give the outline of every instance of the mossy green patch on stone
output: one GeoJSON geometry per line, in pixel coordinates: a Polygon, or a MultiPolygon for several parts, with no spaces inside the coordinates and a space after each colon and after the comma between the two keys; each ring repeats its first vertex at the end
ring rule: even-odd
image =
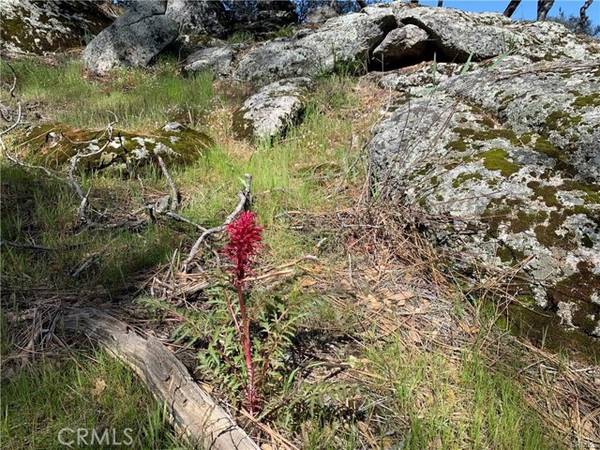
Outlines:
{"type": "Polygon", "coordinates": [[[482,180],[482,175],[478,173],[463,173],[459,175],[452,181],[452,186],[455,188],[470,180],[482,180]]]}
{"type": "Polygon", "coordinates": [[[574,101],[572,102],[572,106],[576,108],[595,107],[600,106],[600,93],[596,92],[588,95],[584,95],[576,97],[574,101]]]}
{"type": "Polygon", "coordinates": [[[561,189],[570,191],[573,190],[581,191],[585,194],[583,199],[585,205],[596,205],[600,204],[600,185],[596,184],[589,183],[577,180],[566,180],[561,187],[561,189]]]}
{"type": "Polygon", "coordinates": [[[528,212],[523,210],[519,210],[516,215],[516,217],[513,217],[510,224],[510,228],[512,232],[517,233],[529,230],[537,224],[543,223],[547,218],[548,214],[543,210],[532,212],[528,212]]]}
{"type": "Polygon", "coordinates": [[[211,146],[213,142],[207,135],[192,129],[183,127],[177,131],[158,130],[151,134],[143,134],[131,133],[113,129],[112,140],[108,142],[108,137],[105,130],[83,130],[69,127],[63,124],[47,124],[33,128],[22,140],[28,151],[27,159],[37,164],[56,169],[68,163],[70,159],[78,153],[84,154],[91,151],[105,148],[100,154],[80,159],[80,167],[86,170],[102,170],[108,167],[117,168],[128,173],[144,166],[153,164],[155,151],[159,152],[165,161],[174,164],[187,164],[198,158],[204,150],[211,146]]]}
{"type": "Polygon", "coordinates": [[[464,141],[460,140],[456,140],[449,142],[447,145],[447,147],[457,151],[462,152],[466,151],[467,147],[466,143],[464,141]]]}
{"type": "Polygon", "coordinates": [[[560,211],[552,211],[549,215],[548,223],[544,225],[539,225],[534,228],[535,235],[539,243],[549,248],[558,247],[570,250],[577,248],[577,241],[573,231],[565,232],[559,235],[557,232],[563,225],[567,217],[573,214],[572,210],[567,209],[560,211]]]}
{"type": "Polygon", "coordinates": [[[600,293],[600,275],[594,273],[594,269],[590,263],[580,262],[577,267],[577,271],[572,275],[556,283],[549,291],[549,296],[552,303],[557,306],[559,302],[577,302],[577,307],[574,313],[574,322],[582,325],[586,332],[590,333],[596,324],[586,319],[585,315],[600,313],[600,307],[591,302],[592,295],[600,293]]]}
{"type": "Polygon", "coordinates": [[[519,138],[521,142],[526,145],[530,143],[532,138],[532,137],[531,133],[526,133],[522,135],[519,138]]]}
{"type": "Polygon", "coordinates": [[[536,140],[533,148],[537,151],[558,160],[562,159],[561,158],[561,154],[560,150],[553,145],[546,139],[544,137],[538,136],[536,140]]]}
{"type": "Polygon", "coordinates": [[[482,130],[478,130],[470,128],[461,127],[457,127],[452,130],[459,135],[463,140],[468,139],[475,141],[489,141],[495,139],[504,139],[516,146],[520,145],[519,139],[515,132],[509,129],[503,128],[493,128],[482,130]]]}
{"type": "Polygon", "coordinates": [[[560,207],[561,205],[556,195],[558,189],[554,186],[548,185],[543,185],[537,181],[530,181],[527,186],[534,191],[535,198],[541,198],[548,207],[560,207]]]}
{"type": "Polygon", "coordinates": [[[554,111],[546,118],[545,123],[548,130],[554,130],[563,133],[569,129],[581,123],[582,119],[581,115],[572,115],[567,113],[563,111],[554,111]]]}
{"type": "Polygon", "coordinates": [[[502,262],[511,263],[522,261],[525,257],[524,253],[511,247],[507,246],[499,246],[496,251],[496,256],[498,256],[502,262]]]}
{"type": "Polygon", "coordinates": [[[484,166],[489,170],[499,170],[503,176],[507,177],[518,171],[520,166],[508,160],[508,153],[503,149],[495,148],[480,154],[483,159],[484,166]]]}

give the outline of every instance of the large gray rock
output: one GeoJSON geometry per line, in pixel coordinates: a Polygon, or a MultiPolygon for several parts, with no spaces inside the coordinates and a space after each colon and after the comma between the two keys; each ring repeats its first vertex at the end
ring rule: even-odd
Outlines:
{"type": "Polygon", "coordinates": [[[448,60],[464,61],[471,55],[472,60],[481,60],[493,57],[506,52],[511,41],[515,39],[514,34],[505,27],[510,24],[510,20],[500,15],[494,14],[473,14],[458,10],[446,8],[410,7],[405,3],[396,2],[392,6],[398,21],[407,24],[413,24],[429,33],[442,57],[448,60]]]}
{"type": "Polygon", "coordinates": [[[598,133],[600,113],[600,71],[566,60],[553,65],[542,63],[532,66],[527,58],[514,59],[470,74],[454,76],[433,89],[423,90],[384,118],[376,128],[368,149],[381,192],[393,201],[416,208],[435,240],[469,266],[483,268],[489,273],[517,266],[522,270],[510,289],[522,300],[553,312],[565,326],[594,335],[600,330],[600,192],[598,133]],[[554,114],[560,101],[565,115],[554,114]]]}
{"type": "Polygon", "coordinates": [[[374,49],[373,54],[374,62],[382,64],[384,66],[397,65],[401,64],[406,65],[411,61],[422,60],[429,56],[431,52],[428,52],[429,36],[424,30],[414,25],[406,25],[391,31],[378,46],[374,49]]]}
{"type": "Polygon", "coordinates": [[[64,1],[59,0],[42,2],[27,0],[1,0],[0,5],[0,48],[4,51],[11,53],[30,53],[43,54],[49,52],[61,51],[80,46],[107,26],[114,20],[115,16],[111,10],[103,5],[98,3],[80,0],[64,1]]]}
{"type": "Polygon", "coordinates": [[[516,56],[506,58],[495,66],[493,70],[481,69],[458,77],[454,77],[443,83],[441,87],[456,96],[467,100],[493,113],[500,121],[519,134],[537,133],[543,136],[550,144],[544,151],[566,163],[572,165],[579,175],[596,182],[600,181],[600,58],[595,61],[577,63],[571,60],[562,60],[551,62],[542,62],[530,65],[525,58],[516,56]]]}
{"type": "Polygon", "coordinates": [[[196,72],[209,71],[218,77],[224,77],[230,74],[232,68],[232,64],[234,56],[234,47],[227,45],[222,46],[203,48],[188,56],[183,65],[184,72],[196,72]]]}
{"type": "Polygon", "coordinates": [[[156,0],[152,1],[146,1],[140,0],[129,7],[124,15],[120,17],[111,25],[95,37],[86,47],[83,54],[84,63],[89,70],[98,74],[103,74],[118,66],[141,67],[145,66],[178,36],[178,27],[176,23],[165,15],[166,7],[166,2],[156,0]]]}
{"type": "Polygon", "coordinates": [[[268,139],[285,134],[289,126],[298,122],[305,108],[305,96],[312,80],[306,78],[292,78],[278,81],[265,86],[257,93],[248,98],[234,116],[234,127],[238,135],[242,137],[252,137],[258,140],[268,139]]]}
{"type": "Polygon", "coordinates": [[[465,62],[470,56],[472,61],[480,61],[501,55],[514,54],[525,56],[535,61],[560,59],[566,57],[578,60],[584,60],[600,53],[600,43],[590,38],[575,35],[562,25],[554,22],[538,22],[530,23],[514,22],[499,14],[482,13],[484,14],[470,13],[449,8],[411,7],[403,2],[395,2],[389,7],[395,12],[398,22],[415,25],[429,33],[440,56],[450,61],[465,62]]]}
{"type": "Polygon", "coordinates": [[[248,52],[239,62],[235,75],[240,80],[249,81],[263,85],[279,79],[302,76],[312,76],[333,71],[339,64],[368,64],[370,53],[384,38],[387,33],[396,26],[396,21],[390,9],[383,9],[374,14],[355,13],[330,19],[322,27],[315,31],[308,30],[288,39],[276,39],[265,43],[248,52]]]}
{"type": "Polygon", "coordinates": [[[227,35],[231,20],[228,13],[225,8],[223,2],[215,0],[205,0],[201,1],[187,0],[169,0],[167,5],[166,14],[169,18],[175,21],[181,28],[181,33],[187,41],[197,36],[208,35],[212,35],[222,37],[227,35]]]}
{"type": "Polygon", "coordinates": [[[429,62],[424,62],[419,64],[394,70],[388,71],[382,74],[373,73],[379,87],[406,93],[417,92],[433,88],[442,82],[461,72],[463,65],[451,63],[438,63],[433,65],[429,62]]]}

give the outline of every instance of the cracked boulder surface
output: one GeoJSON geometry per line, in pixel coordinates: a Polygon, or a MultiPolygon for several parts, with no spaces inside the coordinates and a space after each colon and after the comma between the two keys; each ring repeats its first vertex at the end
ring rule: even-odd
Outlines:
{"type": "Polygon", "coordinates": [[[422,29],[414,25],[404,25],[391,31],[373,52],[373,59],[372,63],[385,67],[404,64],[408,61],[422,59],[426,58],[432,52],[428,51],[429,47],[429,34],[422,29]]]}
{"type": "Polygon", "coordinates": [[[516,56],[504,59],[492,70],[481,69],[458,77],[454,77],[443,83],[441,87],[455,96],[477,105],[491,112],[517,133],[538,133],[548,141],[549,145],[543,150],[560,161],[573,166],[578,175],[595,182],[600,181],[600,60],[585,62],[577,62],[565,59],[551,62],[541,62],[530,65],[525,58],[516,56]]]}
{"type": "Polygon", "coordinates": [[[600,43],[596,40],[571,33],[561,24],[550,22],[515,22],[499,14],[470,13],[446,8],[412,7],[405,2],[394,2],[390,4],[366,7],[359,12],[331,18],[320,25],[301,28],[291,37],[268,40],[236,55],[232,77],[238,80],[250,82],[262,86],[277,80],[293,77],[313,77],[343,68],[360,72],[368,68],[377,70],[408,66],[421,61],[432,61],[435,54],[437,62],[474,64],[492,58],[518,55],[533,62],[571,60],[585,62],[600,57],[600,43]]]}
{"type": "Polygon", "coordinates": [[[207,71],[220,78],[230,75],[233,66],[233,62],[235,54],[239,46],[229,45],[220,45],[218,46],[201,48],[187,57],[182,66],[184,72],[190,73],[207,71]]]}
{"type": "Polygon", "coordinates": [[[562,25],[554,22],[516,22],[497,13],[471,13],[449,8],[411,7],[403,2],[395,2],[389,8],[393,10],[398,23],[413,24],[428,32],[438,54],[447,61],[462,62],[469,60],[480,61],[502,55],[514,54],[524,56],[534,61],[566,58],[583,61],[600,56],[600,43],[589,37],[575,35],[562,25]]]}
{"type": "Polygon", "coordinates": [[[160,129],[148,134],[133,133],[113,129],[112,136],[108,136],[105,130],[84,130],[73,128],[63,124],[46,124],[33,127],[21,140],[26,144],[28,159],[32,163],[59,170],[68,165],[69,159],[79,153],[85,156],[81,159],[80,166],[85,171],[108,171],[125,176],[133,176],[142,170],[156,163],[155,155],[160,155],[168,165],[187,164],[193,162],[209,147],[213,144],[212,140],[205,134],[184,126],[176,122],[170,122],[160,129]],[[106,148],[96,156],[86,158],[85,154],[92,153],[102,148],[106,148]]]}
{"type": "Polygon", "coordinates": [[[178,24],[165,14],[167,6],[166,2],[155,0],[147,1],[139,0],[127,8],[126,12],[100,33],[87,45],[83,53],[83,61],[89,70],[100,75],[104,74],[116,67],[122,66],[131,67],[144,67],[166,47],[178,37],[178,24]]]}
{"type": "Polygon", "coordinates": [[[96,34],[112,23],[115,17],[111,10],[97,3],[86,1],[57,1],[37,2],[29,0],[1,0],[0,5],[0,48],[7,53],[26,53],[43,54],[50,52],[62,51],[81,46],[87,39],[96,34]]]}
{"type": "Polygon", "coordinates": [[[208,35],[223,37],[227,35],[231,20],[227,11],[221,1],[211,0],[198,1],[182,0],[168,0],[167,4],[166,15],[181,27],[181,33],[184,41],[193,41],[195,37],[199,36],[208,35]]]}
{"type": "Polygon", "coordinates": [[[263,85],[283,78],[302,77],[312,77],[324,73],[330,73],[338,66],[346,64],[367,64],[371,51],[382,42],[387,33],[396,27],[396,21],[391,10],[382,9],[369,13],[358,13],[332,18],[316,30],[302,29],[292,37],[274,39],[258,46],[246,53],[240,60],[234,75],[237,79],[263,85]]]}
{"type": "Polygon", "coordinates": [[[239,137],[245,138],[250,137],[256,140],[271,139],[275,137],[284,135],[288,128],[299,121],[304,111],[306,93],[312,82],[309,78],[291,78],[269,84],[247,99],[239,110],[234,114],[234,128],[239,137]]]}
{"type": "Polygon", "coordinates": [[[472,72],[455,74],[436,85],[410,90],[411,98],[386,115],[376,128],[368,148],[376,179],[393,203],[409,204],[425,215],[427,229],[440,245],[463,256],[467,267],[482,267],[491,272],[519,267],[519,275],[511,285],[512,293],[530,307],[543,309],[555,318],[555,323],[593,339],[600,338],[600,113],[600,61],[561,60],[554,62],[542,61],[532,64],[530,59],[515,55],[480,67],[472,72]]]}

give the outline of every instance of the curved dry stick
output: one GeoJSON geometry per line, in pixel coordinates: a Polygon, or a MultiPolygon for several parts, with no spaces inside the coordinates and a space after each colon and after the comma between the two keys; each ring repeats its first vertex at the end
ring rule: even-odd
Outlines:
{"type": "Polygon", "coordinates": [[[245,174],[244,190],[239,192],[238,195],[239,201],[232,213],[228,215],[222,225],[205,230],[196,241],[192,247],[187,257],[183,263],[183,271],[187,273],[187,268],[196,255],[199,251],[202,244],[206,238],[212,234],[218,233],[224,231],[227,225],[231,223],[241,212],[248,209],[251,203],[251,190],[252,176],[249,174],[245,174]]]}
{"type": "Polygon", "coordinates": [[[179,195],[178,190],[168,170],[164,161],[160,155],[155,151],[155,156],[160,167],[162,172],[166,179],[171,191],[171,198],[170,211],[176,211],[179,206],[179,195]]]}
{"type": "Polygon", "coordinates": [[[258,446],[221,406],[193,380],[185,366],[154,336],[143,336],[137,333],[129,325],[104,312],[94,308],[66,310],[62,320],[63,329],[82,333],[99,344],[134,370],[155,397],[169,408],[170,418],[177,429],[190,440],[192,444],[204,449],[227,450],[259,450],[258,446]]]}

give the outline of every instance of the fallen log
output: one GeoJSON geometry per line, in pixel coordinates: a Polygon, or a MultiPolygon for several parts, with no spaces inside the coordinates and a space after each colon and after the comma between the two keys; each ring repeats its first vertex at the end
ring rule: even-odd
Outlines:
{"type": "Polygon", "coordinates": [[[157,339],[151,336],[142,336],[125,323],[108,314],[93,308],[83,308],[66,311],[62,318],[63,329],[83,334],[131,367],[142,380],[155,397],[166,404],[176,430],[183,433],[192,444],[204,449],[227,450],[233,449],[246,450],[259,450],[258,445],[238,426],[230,415],[206,392],[194,381],[183,364],[157,339]]]}

